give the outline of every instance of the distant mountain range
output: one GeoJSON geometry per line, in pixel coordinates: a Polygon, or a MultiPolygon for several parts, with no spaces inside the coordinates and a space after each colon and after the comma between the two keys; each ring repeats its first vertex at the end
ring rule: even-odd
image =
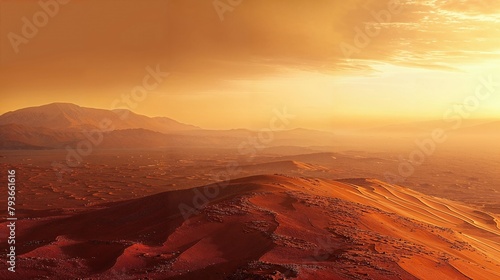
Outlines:
{"type": "Polygon", "coordinates": [[[77,105],[68,103],[53,103],[47,105],[26,108],[6,113],[0,116],[0,149],[51,149],[64,148],[92,138],[96,141],[95,148],[153,148],[176,147],[208,147],[239,148],[245,146],[250,149],[263,146],[304,146],[331,145],[335,137],[332,133],[303,129],[297,129],[277,131],[272,133],[272,139],[258,139],[258,132],[243,129],[225,130],[206,130],[165,117],[149,117],[137,114],[128,110],[107,110],[81,107],[77,105]],[[98,131],[105,131],[101,140],[98,131]]]}
{"type": "Polygon", "coordinates": [[[128,110],[107,110],[81,107],[77,105],[68,103],[53,103],[46,105],[26,108],[6,113],[0,117],[0,125],[13,124],[22,125],[28,127],[40,127],[49,128],[55,130],[63,130],[80,131],[86,129],[88,130],[98,128],[103,120],[109,120],[116,130],[129,129],[138,129],[140,128],[164,133],[168,133],[173,131],[192,130],[200,129],[194,126],[183,124],[172,119],[164,117],[158,117],[152,118],[145,116],[136,114],[128,110]]]}

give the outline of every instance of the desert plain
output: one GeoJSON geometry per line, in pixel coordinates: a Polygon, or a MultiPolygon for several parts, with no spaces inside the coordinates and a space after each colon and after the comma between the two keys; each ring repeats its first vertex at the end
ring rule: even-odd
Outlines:
{"type": "MultiPolygon", "coordinates": [[[[398,157],[416,149],[414,142],[422,135],[393,133],[389,147],[380,134],[339,135],[299,129],[276,132],[276,142],[259,143],[252,154],[246,154],[236,145],[227,145],[227,141],[247,143],[247,135],[258,135],[258,131],[204,131],[194,130],[170,132],[172,138],[181,137],[185,144],[132,148],[125,145],[136,132],[144,142],[153,141],[141,129],[103,133],[103,139],[115,139],[113,133],[122,133],[120,147],[97,146],[77,164],[65,161],[69,150],[56,147],[19,148],[23,134],[17,132],[4,136],[4,147],[10,145],[17,148],[1,150],[0,165],[2,170],[16,169],[17,192],[16,197],[17,220],[16,229],[17,271],[15,275],[2,268],[0,277],[4,279],[500,279],[499,177],[496,171],[500,166],[498,154],[489,143],[497,139],[495,134],[477,138],[473,145],[467,145],[468,134],[449,133],[448,145],[436,145],[434,151],[406,178],[398,170],[398,157]],[[211,137],[208,146],[190,139],[200,136],[211,137]],[[399,174],[398,180],[390,182],[390,174],[399,174]],[[66,162],[68,169],[59,169],[66,162]]],[[[62,112],[74,106],[57,104],[48,107],[62,112]]],[[[79,121],[91,111],[77,108],[79,121]]],[[[2,252],[7,253],[7,243],[1,243],[2,252]]],[[[9,222],[3,218],[2,233],[9,222]]]]}

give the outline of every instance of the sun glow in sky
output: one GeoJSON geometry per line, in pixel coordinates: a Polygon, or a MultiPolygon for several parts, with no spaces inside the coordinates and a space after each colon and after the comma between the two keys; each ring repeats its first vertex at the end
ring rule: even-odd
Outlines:
{"type": "MultiPolygon", "coordinates": [[[[12,34],[23,36],[24,17],[29,20],[42,9],[37,1],[0,0],[0,92],[2,99],[0,113],[20,108],[55,102],[70,102],[83,106],[112,109],[114,101],[130,94],[133,88],[141,85],[148,66],[171,73],[161,84],[148,92],[147,97],[128,109],[150,116],[165,116],[206,128],[261,128],[267,124],[273,109],[287,107],[289,112],[297,116],[293,126],[326,129],[362,123],[439,119],[449,107],[463,102],[464,98],[473,94],[482,77],[494,76],[500,82],[500,2],[495,0],[422,0],[380,1],[358,0],[349,1],[259,0],[245,1],[224,12],[222,21],[211,0],[123,1],[98,0],[74,1],[59,6],[59,10],[30,38],[19,44],[13,43],[12,34]]],[[[498,93],[485,100],[472,116],[478,118],[500,118],[500,87],[498,93]]]]}

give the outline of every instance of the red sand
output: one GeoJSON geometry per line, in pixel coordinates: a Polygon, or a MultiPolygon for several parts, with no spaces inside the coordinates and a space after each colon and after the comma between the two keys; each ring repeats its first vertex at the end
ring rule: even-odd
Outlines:
{"type": "MultiPolygon", "coordinates": [[[[366,279],[500,279],[500,232],[498,215],[483,212],[455,202],[424,195],[414,191],[375,180],[361,179],[334,181],[283,176],[256,176],[230,181],[207,206],[185,220],[178,209],[181,204],[193,206],[194,190],[172,191],[136,199],[90,208],[72,214],[51,212],[30,220],[18,221],[18,271],[14,278],[4,269],[0,270],[0,279],[69,279],[86,277],[91,279],[366,279]]],[[[197,190],[203,193],[205,189],[201,187],[197,190]]]]}

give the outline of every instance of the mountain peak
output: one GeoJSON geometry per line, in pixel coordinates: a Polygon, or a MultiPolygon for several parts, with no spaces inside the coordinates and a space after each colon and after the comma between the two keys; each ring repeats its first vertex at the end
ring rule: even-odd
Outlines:
{"type": "Polygon", "coordinates": [[[54,102],[56,103],[52,103],[36,106],[28,107],[14,111],[12,112],[15,112],[23,110],[55,110],[53,109],[62,110],[69,110],[80,109],[84,108],[80,106],[72,103],[58,102],[54,102]]]}
{"type": "Polygon", "coordinates": [[[53,102],[55,103],[50,103],[45,105],[37,106],[40,107],[52,107],[56,106],[61,108],[65,107],[82,108],[82,107],[73,103],[61,102],[53,102]]]}

